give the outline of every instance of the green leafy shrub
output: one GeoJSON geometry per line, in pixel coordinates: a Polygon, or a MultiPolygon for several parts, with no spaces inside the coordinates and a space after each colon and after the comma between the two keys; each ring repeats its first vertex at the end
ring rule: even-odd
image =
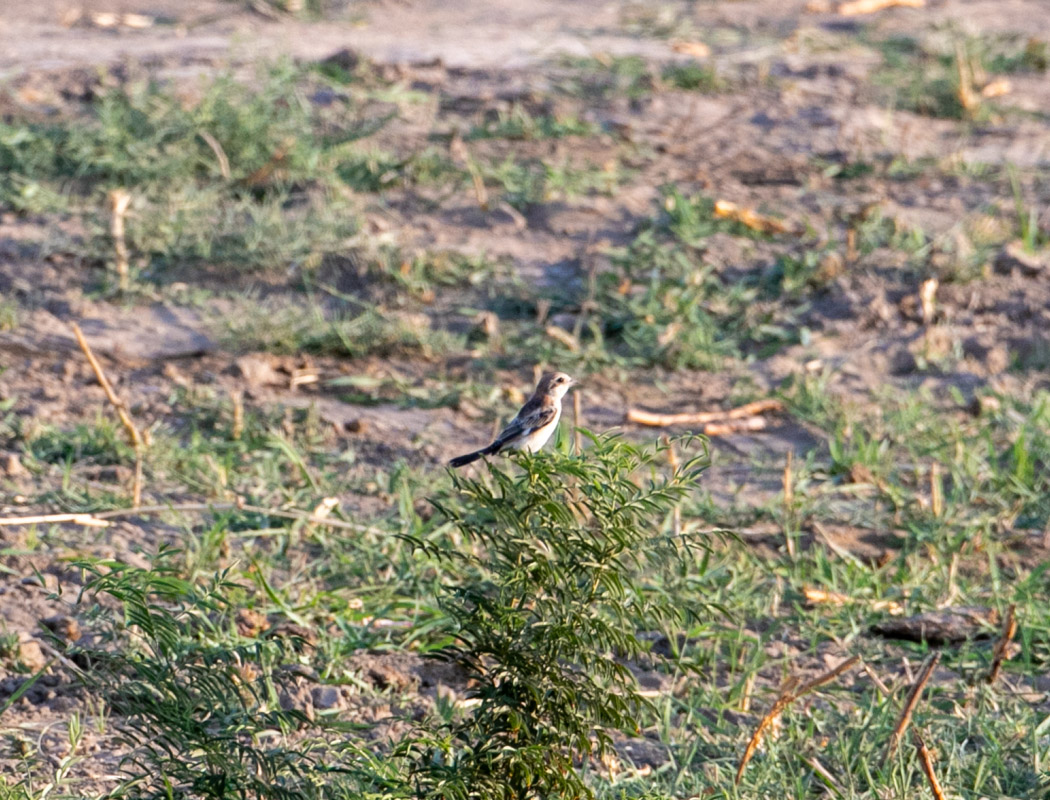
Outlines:
{"type": "Polygon", "coordinates": [[[672,507],[694,486],[705,457],[691,459],[667,478],[658,475],[667,455],[660,448],[641,450],[613,437],[602,437],[582,457],[557,453],[521,458],[522,471],[492,467],[484,480],[453,475],[455,495],[437,502],[442,512],[482,556],[472,559],[477,576],[451,588],[441,603],[449,618],[455,641],[437,654],[461,667],[475,686],[470,695],[481,702],[466,716],[426,732],[406,749],[417,756],[411,771],[422,796],[434,798],[575,798],[592,796],[574,764],[609,749],[612,731],[636,733],[640,711],[649,706],[626,663],[648,651],[638,630],[657,628],[676,633],[689,613],[684,605],[652,588],[660,572],[679,561],[685,542],[666,524],[672,507]]]}
{"type": "Polygon", "coordinates": [[[433,655],[457,665],[469,680],[471,705],[460,712],[433,715],[413,725],[393,750],[383,754],[345,722],[315,720],[282,700],[309,659],[297,637],[239,634],[234,614],[250,590],[222,571],[206,582],[183,579],[163,551],[150,571],[110,562],[80,564],[91,576],[83,593],[99,600],[91,611],[96,643],[68,654],[85,668],[81,677],[113,710],[113,722],[131,748],[122,763],[128,777],[119,793],[135,798],[408,798],[581,798],[594,796],[580,767],[609,749],[615,731],[637,734],[640,714],[654,709],[638,688],[630,663],[652,658],[645,631],[663,631],[674,639],[698,604],[689,605],[659,589],[660,575],[681,570],[683,554],[695,544],[672,526],[672,509],[694,486],[707,457],[704,451],[667,474],[665,448],[640,449],[614,437],[591,437],[592,446],[580,456],[558,452],[521,457],[517,466],[492,467],[480,480],[453,474],[452,487],[435,503],[442,513],[434,524],[457,529],[459,537],[395,534],[416,551],[445,562],[447,583],[436,599],[445,619],[427,634],[446,644],[433,655]]]}
{"type": "Polygon", "coordinates": [[[243,595],[243,588],[221,574],[208,584],[190,583],[164,567],[146,570],[109,562],[83,565],[93,576],[84,590],[90,596],[107,598],[94,612],[102,617],[100,645],[71,653],[74,659],[87,666],[82,674],[89,687],[106,698],[114,712],[114,722],[131,749],[121,764],[128,777],[118,792],[123,796],[141,798],[254,798],[289,800],[359,796],[362,785],[384,782],[379,772],[369,775],[369,765],[379,766],[368,752],[351,741],[323,733],[301,710],[281,708],[280,692],[295,681],[296,671],[281,668],[294,661],[303,641],[293,638],[246,639],[235,634],[232,600],[243,595]],[[102,611],[116,600],[122,615],[116,619],[102,611]]]}

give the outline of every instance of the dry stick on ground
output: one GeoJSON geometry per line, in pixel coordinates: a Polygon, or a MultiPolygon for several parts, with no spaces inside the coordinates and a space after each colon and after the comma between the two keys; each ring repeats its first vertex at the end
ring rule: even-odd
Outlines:
{"type": "Polygon", "coordinates": [[[925,6],[925,0],[854,0],[841,4],[838,9],[839,15],[850,16],[870,14],[891,7],[901,7],[920,8],[925,6]]]}
{"type": "Polygon", "coordinates": [[[235,502],[217,503],[186,503],[148,506],[93,513],[71,513],[0,518],[0,527],[12,527],[25,525],[70,523],[94,527],[109,527],[112,519],[134,516],[145,516],[170,512],[209,512],[237,510],[299,521],[312,525],[320,525],[363,533],[389,534],[389,532],[376,527],[325,517],[316,517],[309,513],[262,507],[235,502]]]}
{"type": "Polygon", "coordinates": [[[1007,610],[1004,620],[1001,635],[995,646],[992,664],[986,679],[987,684],[993,684],[998,676],[1003,662],[1007,655],[1008,646],[1016,633],[1017,627],[1015,615],[1016,608],[1015,604],[1011,604],[1007,610]]]}
{"type": "Polygon", "coordinates": [[[813,771],[816,774],[840,797],[844,795],[843,787],[839,784],[832,773],[815,757],[802,759],[813,771]]]}
{"type": "Polygon", "coordinates": [[[723,422],[714,422],[705,424],[701,430],[704,434],[710,437],[724,436],[732,433],[765,430],[768,426],[768,421],[763,417],[752,417],[748,418],[730,420],[723,422]]]}
{"type": "Polygon", "coordinates": [[[980,107],[982,99],[980,95],[974,91],[974,78],[972,66],[961,41],[956,41],[955,47],[956,63],[958,82],[957,96],[961,105],[968,114],[974,114],[980,107]]]}
{"type": "Polygon", "coordinates": [[[239,390],[231,390],[230,395],[232,407],[232,413],[231,436],[232,440],[239,440],[243,434],[244,418],[244,414],[243,393],[239,390]]]}
{"type": "Polygon", "coordinates": [[[228,158],[220,143],[207,130],[202,130],[197,133],[212,150],[216,157],[223,178],[228,181],[231,179],[231,172],[228,158]]]}
{"type": "Polygon", "coordinates": [[[946,800],[942,789],[934,771],[931,754],[918,730],[913,728],[913,738],[922,769],[930,786],[935,800],[946,800]]]}
{"type": "Polygon", "coordinates": [[[768,412],[782,411],[784,405],[777,399],[765,399],[746,404],[737,408],[726,411],[668,414],[655,413],[633,408],[628,409],[625,421],[653,427],[666,427],[680,425],[700,425],[738,420],[768,412]]]}
{"type": "Polygon", "coordinates": [[[766,730],[780,715],[795,698],[793,691],[799,684],[799,678],[791,677],[785,681],[773,706],[760,721],[747,745],[739,763],[734,783],[739,784],[747,764],[757,749],[766,730]]]}
{"type": "MultiPolygon", "coordinates": [[[[679,461],[675,449],[674,444],[666,434],[662,439],[668,450],[668,461],[672,471],[672,475],[677,474],[679,467],[679,461]]],[[[680,537],[682,529],[681,510],[679,505],[675,504],[673,511],[673,533],[676,538],[680,537]]]]}
{"type": "Polygon", "coordinates": [[[930,483],[931,511],[936,518],[940,518],[943,514],[943,490],[940,473],[940,468],[938,463],[934,462],[931,466],[929,478],[930,483]]]}
{"type": "Polygon", "coordinates": [[[861,666],[862,668],[872,681],[884,697],[890,697],[892,692],[881,679],[871,666],[862,661],[861,666]]]}
{"type": "Polygon", "coordinates": [[[109,401],[116,411],[121,422],[125,428],[136,454],[135,474],[133,485],[133,506],[138,507],[141,503],[142,477],[144,441],[141,435],[131,418],[125,404],[116,394],[104,373],[100,363],[95,356],[77,324],[73,322],[72,329],[79,345],[93,370],[109,401]]]}
{"type": "Polygon", "coordinates": [[[795,519],[793,511],[793,486],[792,463],[793,451],[787,450],[782,479],[784,514],[784,531],[787,553],[791,558],[795,558],[796,552],[793,530],[795,519]]]}
{"type": "Polygon", "coordinates": [[[896,750],[900,740],[910,721],[913,712],[921,695],[923,689],[940,659],[940,652],[932,652],[924,662],[921,669],[906,698],[896,725],[888,742],[885,760],[889,759],[896,750]]]}
{"type": "MultiPolygon", "coordinates": [[[[471,177],[476,198],[479,208],[486,212],[490,209],[489,198],[482,174],[462,138],[457,135],[449,143],[450,154],[455,160],[464,162],[471,177]]],[[[513,220],[518,224],[518,218],[513,220]]]]}
{"type": "Polygon", "coordinates": [[[108,194],[112,213],[111,220],[111,234],[113,239],[115,251],[115,264],[118,277],[118,285],[121,292],[126,292],[129,288],[129,261],[125,238],[125,227],[124,222],[131,200],[131,196],[125,189],[115,189],[108,194]]]}
{"type": "Polygon", "coordinates": [[[800,680],[793,676],[785,681],[773,706],[762,719],[752,735],[739,763],[734,783],[739,784],[745,768],[759,746],[765,732],[792,702],[836,678],[856,665],[860,660],[860,656],[852,656],[836,667],[816,678],[800,686],[800,680]]]}
{"type": "Polygon", "coordinates": [[[573,394],[574,453],[579,456],[582,452],[582,437],[580,431],[583,421],[581,402],[581,393],[578,388],[573,394]]]}
{"type": "Polygon", "coordinates": [[[0,518],[0,527],[22,526],[27,525],[70,523],[90,527],[107,527],[112,523],[88,513],[65,513],[63,514],[35,515],[20,517],[10,517],[0,518]]]}

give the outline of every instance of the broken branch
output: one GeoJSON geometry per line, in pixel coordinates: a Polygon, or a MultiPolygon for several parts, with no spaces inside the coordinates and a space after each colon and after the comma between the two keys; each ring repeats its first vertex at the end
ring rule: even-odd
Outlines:
{"type": "Polygon", "coordinates": [[[849,16],[870,14],[888,8],[897,7],[920,8],[925,7],[925,0],[852,0],[852,2],[845,2],[838,7],[838,14],[845,16],[849,16]]]}
{"type": "Polygon", "coordinates": [[[783,410],[783,404],[777,399],[766,399],[752,402],[728,411],[698,412],[690,413],[664,414],[629,408],[626,414],[626,421],[653,427],[666,427],[680,425],[701,425],[742,419],[768,412],[778,412],[783,410]]]}
{"type": "Polygon", "coordinates": [[[908,726],[923,689],[940,659],[940,652],[933,652],[925,660],[921,669],[906,698],[896,725],[890,737],[885,758],[889,759],[895,751],[904,732],[908,726]]]}
{"type": "Polygon", "coordinates": [[[913,738],[921,766],[929,784],[935,800],[945,800],[945,796],[934,771],[931,754],[918,730],[916,728],[913,732],[913,738]]]}
{"type": "Polygon", "coordinates": [[[766,215],[761,214],[751,209],[739,206],[732,202],[724,200],[717,200],[714,207],[714,217],[733,220],[761,233],[773,234],[792,232],[791,226],[779,219],[766,215]]]}
{"type": "Polygon", "coordinates": [[[1016,608],[1015,604],[1011,604],[1007,610],[1004,620],[1001,635],[995,646],[992,665],[986,679],[987,684],[994,684],[999,674],[1003,661],[1009,657],[1008,652],[1009,645],[1016,633],[1017,627],[1015,615],[1016,608]]]}
{"type": "Polygon", "coordinates": [[[80,328],[76,323],[72,323],[72,329],[79,345],[104,391],[110,404],[114,407],[122,423],[127,431],[132,444],[137,448],[142,444],[141,436],[133,422],[124,403],[116,394],[106,376],[99,361],[93,353],[80,328]]]}
{"type": "Polygon", "coordinates": [[[125,189],[114,189],[108,194],[111,208],[111,234],[113,239],[115,251],[115,265],[118,277],[118,285],[121,292],[126,292],[129,288],[129,260],[125,237],[125,219],[131,200],[131,196],[125,189]]]}
{"type": "Polygon", "coordinates": [[[814,679],[800,686],[800,680],[794,676],[790,677],[785,681],[773,706],[762,719],[748,743],[737,769],[735,783],[739,784],[745,768],[759,746],[765,732],[790,704],[799,698],[832,681],[856,665],[860,660],[860,656],[852,656],[837,666],[814,679]]]}
{"type": "Polygon", "coordinates": [[[125,404],[117,395],[102,369],[101,365],[93,353],[80,328],[76,323],[72,323],[72,329],[79,345],[90,365],[99,383],[102,387],[110,403],[114,407],[121,422],[125,428],[136,454],[135,472],[132,491],[133,497],[133,506],[138,507],[141,503],[143,450],[144,446],[143,438],[132,420],[125,404]]]}
{"type": "Polygon", "coordinates": [[[745,768],[759,746],[766,730],[794,699],[793,691],[799,683],[799,679],[795,677],[789,677],[785,682],[773,706],[760,721],[745,749],[736,772],[735,783],[739,784],[745,768]]]}

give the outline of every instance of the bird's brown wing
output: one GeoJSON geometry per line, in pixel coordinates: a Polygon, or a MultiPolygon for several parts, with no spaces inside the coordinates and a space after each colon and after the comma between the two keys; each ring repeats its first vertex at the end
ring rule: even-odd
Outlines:
{"type": "Polygon", "coordinates": [[[552,404],[538,402],[534,405],[530,402],[525,405],[519,413],[497,437],[492,446],[497,446],[501,449],[507,445],[551,423],[557,415],[557,408],[552,404]]]}

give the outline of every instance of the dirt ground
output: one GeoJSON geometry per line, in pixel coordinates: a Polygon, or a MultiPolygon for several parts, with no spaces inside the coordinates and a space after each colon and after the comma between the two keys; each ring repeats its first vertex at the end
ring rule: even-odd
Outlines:
{"type": "MultiPolygon", "coordinates": [[[[584,274],[597,244],[622,243],[660,199],[657,186],[674,181],[748,207],[774,210],[792,222],[842,224],[872,202],[901,224],[920,226],[948,253],[964,224],[973,224],[991,208],[1012,208],[1010,186],[983,179],[966,165],[1013,164],[1035,177],[1025,185],[1046,229],[1050,220],[1050,84],[1045,75],[1013,78],[1013,102],[1025,112],[1004,124],[973,125],[886,109],[870,95],[871,53],[839,46],[862,25],[876,25],[880,34],[943,29],[1046,37],[1045,0],[931,0],[923,10],[897,9],[863,20],[808,10],[805,0],[740,0],[672,5],[713,43],[713,62],[754,78],[733,94],[655,94],[640,100],[613,98],[587,109],[589,116],[650,153],[616,194],[544,204],[522,215],[497,208],[484,212],[466,191],[435,208],[411,192],[392,190],[364,210],[368,230],[411,247],[508,258],[527,280],[550,283],[584,274]],[[826,175],[827,165],[896,159],[951,161],[961,167],[953,173],[839,183],[826,175]]],[[[454,130],[485,108],[544,94],[558,77],[557,57],[631,54],[662,62],[680,58],[671,39],[639,35],[630,25],[645,3],[529,0],[349,3],[325,23],[273,18],[229,0],[37,0],[0,0],[0,78],[18,100],[45,108],[93,83],[98,71],[134,63],[178,81],[280,55],[315,61],[347,48],[387,67],[429,99],[376,134],[376,145],[394,150],[435,130],[454,130]],[[99,28],[91,15],[109,11],[147,15],[150,27],[99,28]]],[[[222,311],[163,302],[132,308],[96,299],[92,278],[71,259],[35,259],[53,221],[7,215],[0,219],[0,293],[25,309],[17,329],[0,333],[0,400],[16,398],[13,411],[29,424],[82,420],[107,411],[107,403],[69,333],[68,322],[78,321],[138,419],[164,419],[172,387],[191,383],[246,392],[255,404],[314,405],[369,461],[435,465],[478,443],[476,423],[463,409],[348,404],[318,383],[288,389],[287,377],[303,360],[224,350],[209,319],[222,311]]],[[[583,417],[595,430],[618,426],[628,406],[677,411],[725,407],[743,382],[762,395],[817,361],[832,371],[835,391],[863,402],[894,388],[958,388],[966,399],[987,386],[1015,394],[1050,387],[1050,272],[992,263],[980,283],[943,283],[936,298],[944,351],[959,354],[947,370],[918,370],[916,356],[929,345],[917,300],[919,287],[902,275],[896,255],[885,253],[864,273],[844,273],[803,315],[812,339],[723,373],[655,372],[629,384],[594,375],[583,388],[583,417]]],[[[166,532],[128,523],[101,531],[77,530],[45,556],[30,555],[23,529],[0,529],[0,627],[34,642],[42,619],[63,626],[80,578],[63,564],[61,547],[131,559],[154,549],[166,532]]],[[[710,487],[716,496],[766,498],[781,490],[775,477],[751,474],[751,458],[820,446],[807,426],[784,419],[768,432],[734,435],[716,443],[710,487]]],[[[323,375],[392,375],[425,388],[432,366],[424,362],[314,358],[308,365],[323,375]]],[[[3,721],[47,735],[74,702],[45,681],[3,721]]],[[[12,454],[3,454],[0,516],[48,511],[19,502],[34,486],[12,454]]],[[[419,666],[361,655],[367,681],[434,684],[419,666]]],[[[707,256],[727,271],[746,259],[768,258],[760,243],[747,254],[730,237],[714,238],[707,256]]],[[[599,164],[617,147],[611,138],[573,156],[599,164]]],[[[565,144],[556,140],[518,143],[542,156],[559,156],[565,144]]],[[[467,378],[468,364],[443,364],[449,377],[467,378]]],[[[520,388],[530,377],[507,373],[503,383],[520,388]]],[[[100,781],[116,763],[95,761],[100,781]]],[[[45,643],[35,658],[38,665],[51,656],[45,643]]]]}

